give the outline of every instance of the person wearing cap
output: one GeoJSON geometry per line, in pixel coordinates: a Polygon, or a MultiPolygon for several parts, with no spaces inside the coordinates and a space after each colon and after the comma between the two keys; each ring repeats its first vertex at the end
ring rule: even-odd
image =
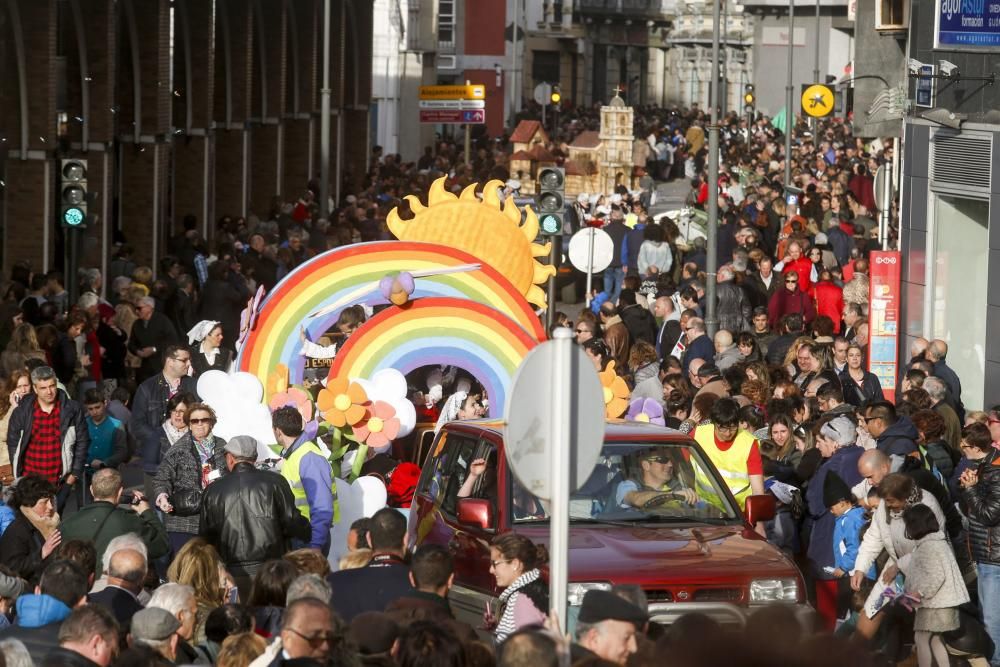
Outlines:
{"type": "Polygon", "coordinates": [[[230,473],[208,487],[204,493],[201,509],[200,534],[215,547],[228,570],[233,576],[242,595],[248,594],[252,579],[263,562],[281,558],[291,547],[291,539],[307,540],[310,533],[309,523],[297,509],[291,489],[281,475],[267,470],[260,470],[255,467],[259,442],[251,436],[239,435],[229,440],[224,449],[226,465],[230,473]]]}
{"type": "Polygon", "coordinates": [[[574,663],[583,659],[595,657],[620,665],[626,664],[629,656],[637,651],[636,635],[648,621],[648,615],[640,608],[612,592],[603,590],[589,590],[584,596],[575,629],[576,641],[571,648],[571,653],[574,663]]]}
{"type": "Polygon", "coordinates": [[[162,608],[154,607],[149,607],[138,612],[133,616],[130,635],[133,646],[139,645],[148,647],[164,659],[173,662],[177,657],[177,651],[180,638],[178,631],[181,625],[175,616],[162,608]]]}
{"type": "MultiPolygon", "coordinates": [[[[711,423],[697,426],[691,435],[715,466],[737,501],[741,510],[745,507],[746,499],[749,495],[761,495],[765,493],[762,461],[757,440],[748,432],[739,428],[739,404],[731,398],[723,397],[716,401],[709,414],[711,423]]],[[[696,465],[695,472],[695,484],[699,498],[722,510],[726,510],[728,505],[717,493],[715,484],[709,472],[696,465]]],[[[758,530],[763,532],[763,524],[758,524],[758,530]]]]}
{"type": "Polygon", "coordinates": [[[817,447],[823,460],[807,487],[805,497],[809,514],[813,522],[807,553],[812,577],[816,580],[817,610],[831,631],[837,619],[837,584],[832,572],[834,565],[834,537],[835,517],[830,511],[824,495],[827,475],[835,474],[850,488],[862,481],[857,464],[864,450],[856,444],[857,426],[849,417],[841,415],[825,421],[820,427],[817,439],[817,447]]]}

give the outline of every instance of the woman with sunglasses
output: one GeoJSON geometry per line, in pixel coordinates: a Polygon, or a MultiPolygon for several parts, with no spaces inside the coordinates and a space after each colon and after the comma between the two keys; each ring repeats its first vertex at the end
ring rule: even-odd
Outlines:
{"type": "Polygon", "coordinates": [[[203,403],[195,403],[190,405],[184,420],[189,429],[166,453],[153,480],[153,489],[156,505],[164,514],[164,521],[174,554],[189,540],[198,535],[200,521],[199,517],[202,492],[211,483],[228,472],[224,449],[226,441],[212,434],[212,430],[216,422],[216,415],[211,407],[203,403]]]}

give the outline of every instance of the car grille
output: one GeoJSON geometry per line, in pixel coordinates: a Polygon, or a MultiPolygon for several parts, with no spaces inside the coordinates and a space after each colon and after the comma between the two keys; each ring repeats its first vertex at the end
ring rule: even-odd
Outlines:
{"type": "Polygon", "coordinates": [[[728,602],[737,603],[741,601],[742,597],[742,591],[738,588],[706,588],[695,591],[693,599],[699,602],[728,602]]]}
{"type": "Polygon", "coordinates": [[[647,590],[645,591],[648,602],[652,603],[671,602],[674,600],[672,592],[668,590],[647,590]]]}

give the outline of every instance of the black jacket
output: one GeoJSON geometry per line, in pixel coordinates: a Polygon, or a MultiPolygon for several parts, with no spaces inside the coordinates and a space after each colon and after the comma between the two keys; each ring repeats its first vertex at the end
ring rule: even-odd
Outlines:
{"type": "MultiPolygon", "coordinates": [[[[129,427],[138,444],[144,471],[151,474],[155,473],[161,460],[160,438],[163,433],[163,424],[167,418],[167,406],[170,396],[170,388],[162,372],[147,379],[137,388],[133,403],[129,427]]],[[[179,392],[187,392],[197,397],[195,379],[185,376],[180,381],[179,392]]]]}
{"type": "Polygon", "coordinates": [[[42,535],[20,511],[16,511],[16,518],[7,528],[0,539],[0,562],[11,569],[18,576],[27,581],[32,585],[37,584],[44,568],[52,557],[42,560],[41,551],[44,541],[42,535]]]}
{"type": "Polygon", "coordinates": [[[657,333],[656,322],[649,310],[637,304],[627,306],[621,309],[620,316],[628,331],[633,342],[640,341],[644,341],[655,345],[655,340],[657,333]]]}
{"type": "Polygon", "coordinates": [[[739,332],[751,330],[750,321],[752,306],[741,288],[731,281],[724,281],[717,284],[717,309],[719,320],[719,328],[728,330],[732,333],[734,338],[739,332]]]}
{"type": "MultiPolygon", "coordinates": [[[[67,394],[59,390],[56,399],[60,406],[60,426],[62,446],[62,461],[63,477],[71,473],[78,479],[82,479],[90,442],[89,432],[85,420],[86,414],[81,404],[68,398],[67,394]]],[[[16,477],[23,476],[23,456],[31,437],[36,398],[35,394],[29,394],[24,397],[13,411],[8,422],[7,444],[11,463],[16,477]]]]}
{"type": "Polygon", "coordinates": [[[201,510],[200,534],[217,549],[224,563],[253,574],[258,566],[268,560],[279,559],[290,549],[291,539],[310,540],[312,527],[297,508],[288,482],[280,474],[256,469],[251,463],[241,462],[227,475],[208,486],[204,493],[201,510]]]}
{"type": "Polygon", "coordinates": [[[133,616],[144,608],[132,593],[116,586],[108,586],[98,592],[88,595],[88,603],[106,608],[115,618],[119,624],[123,638],[127,633],[133,616]]]}
{"type": "Polygon", "coordinates": [[[994,449],[978,466],[978,483],[969,489],[963,489],[961,497],[962,505],[969,522],[968,533],[969,546],[973,561],[981,563],[1000,564],[1000,451],[994,449]]]}
{"type": "Polygon", "coordinates": [[[72,650],[58,646],[49,652],[45,659],[37,663],[41,667],[99,667],[97,663],[72,650]]]}
{"type": "Polygon", "coordinates": [[[134,322],[129,335],[127,346],[128,350],[134,354],[146,347],[156,347],[156,352],[150,356],[142,359],[139,371],[139,375],[143,380],[161,372],[164,360],[164,353],[169,346],[182,342],[172,321],[166,315],[155,311],[148,321],[138,319],[134,322]]]}
{"type": "Polygon", "coordinates": [[[410,583],[408,566],[398,557],[383,553],[375,555],[371,562],[364,568],[338,571],[329,575],[327,579],[332,591],[331,604],[335,611],[348,623],[356,616],[364,612],[371,611],[382,612],[392,602],[405,595],[411,594],[413,589],[410,583]]]}

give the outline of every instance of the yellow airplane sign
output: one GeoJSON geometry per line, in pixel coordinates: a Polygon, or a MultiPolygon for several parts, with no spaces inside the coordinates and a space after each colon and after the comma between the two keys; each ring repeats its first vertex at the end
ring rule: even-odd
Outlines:
{"type": "Polygon", "coordinates": [[[812,117],[824,117],[830,115],[834,109],[834,91],[829,87],[822,84],[813,84],[804,87],[801,97],[801,107],[803,112],[812,117]]]}

